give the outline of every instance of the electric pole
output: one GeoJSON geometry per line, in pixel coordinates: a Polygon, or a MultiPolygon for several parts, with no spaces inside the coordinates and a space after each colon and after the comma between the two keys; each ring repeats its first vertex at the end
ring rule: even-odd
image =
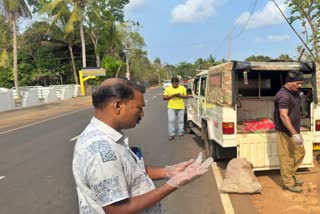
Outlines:
{"type": "Polygon", "coordinates": [[[126,73],[126,77],[129,81],[130,79],[130,75],[129,60],[129,55],[128,50],[129,50],[127,46],[127,43],[126,45],[125,51],[126,55],[126,71],[127,69],[126,73]]]}
{"type": "Polygon", "coordinates": [[[228,61],[231,61],[232,54],[231,51],[232,47],[231,49],[231,32],[229,32],[228,37],[228,61]]]}

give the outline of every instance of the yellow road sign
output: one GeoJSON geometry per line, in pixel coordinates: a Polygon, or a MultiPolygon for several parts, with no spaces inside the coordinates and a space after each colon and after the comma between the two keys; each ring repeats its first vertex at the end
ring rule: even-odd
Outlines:
{"type": "Polygon", "coordinates": [[[105,69],[101,68],[84,68],[80,71],[82,71],[82,75],[85,76],[105,76],[106,74],[106,73],[105,69]]]}
{"type": "Polygon", "coordinates": [[[93,79],[97,77],[95,76],[105,76],[106,74],[106,73],[105,69],[101,68],[83,68],[83,69],[79,71],[80,87],[81,91],[81,95],[84,96],[85,94],[84,82],[90,79],[93,79]]]}

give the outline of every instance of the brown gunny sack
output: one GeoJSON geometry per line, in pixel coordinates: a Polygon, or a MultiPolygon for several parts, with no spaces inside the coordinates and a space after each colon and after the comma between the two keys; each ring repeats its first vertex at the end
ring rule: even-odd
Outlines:
{"type": "Polygon", "coordinates": [[[254,174],[253,170],[253,166],[251,162],[244,158],[234,158],[228,163],[227,168],[225,174],[225,178],[222,183],[220,189],[222,192],[231,193],[248,193],[250,194],[255,193],[259,193],[262,191],[262,187],[257,178],[254,174]]]}

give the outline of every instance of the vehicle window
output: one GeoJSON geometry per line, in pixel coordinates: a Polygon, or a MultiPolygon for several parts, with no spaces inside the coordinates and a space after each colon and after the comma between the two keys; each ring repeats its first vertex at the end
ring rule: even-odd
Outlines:
{"type": "Polygon", "coordinates": [[[198,88],[199,84],[199,77],[195,79],[194,82],[194,88],[193,86],[194,93],[195,95],[199,95],[199,86],[198,88]]]}
{"type": "Polygon", "coordinates": [[[282,86],[284,84],[286,73],[285,71],[240,71],[239,73],[238,71],[237,83],[238,93],[242,95],[243,96],[274,96],[277,92],[282,86]]]}
{"type": "Polygon", "coordinates": [[[200,96],[205,96],[206,82],[207,77],[206,79],[206,77],[202,77],[201,79],[200,92],[200,96]]]}

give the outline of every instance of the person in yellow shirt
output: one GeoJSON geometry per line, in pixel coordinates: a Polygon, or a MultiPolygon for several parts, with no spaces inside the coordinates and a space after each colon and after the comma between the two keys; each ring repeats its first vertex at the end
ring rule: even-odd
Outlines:
{"type": "Polygon", "coordinates": [[[178,134],[180,138],[184,138],[184,124],[185,104],[184,99],[187,99],[188,97],[186,90],[187,89],[183,86],[179,85],[179,80],[177,77],[173,77],[171,80],[172,85],[166,88],[164,92],[163,99],[164,100],[168,100],[168,124],[169,140],[173,140],[175,135],[175,123],[177,120],[178,126],[178,134]]]}

